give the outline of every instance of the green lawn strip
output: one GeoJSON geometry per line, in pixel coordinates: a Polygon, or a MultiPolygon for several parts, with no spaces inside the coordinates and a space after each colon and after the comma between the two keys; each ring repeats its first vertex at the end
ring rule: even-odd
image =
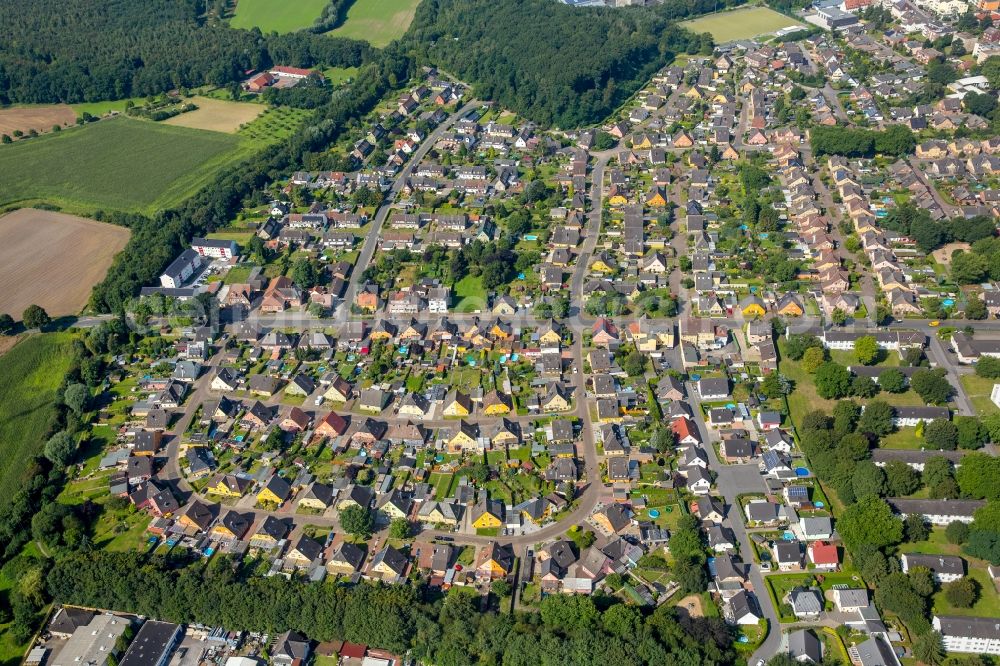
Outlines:
{"type": "Polygon", "coordinates": [[[42,451],[47,435],[53,426],[56,413],[55,400],[57,390],[69,367],[73,335],[68,333],[48,333],[29,336],[0,358],[0,473],[0,503],[7,503],[19,488],[34,457],[42,451]]]}
{"type": "Polygon", "coordinates": [[[1000,410],[992,401],[990,398],[993,386],[997,383],[995,380],[980,377],[974,374],[960,374],[960,380],[966,393],[978,415],[983,416],[995,413],[1000,410]]]}

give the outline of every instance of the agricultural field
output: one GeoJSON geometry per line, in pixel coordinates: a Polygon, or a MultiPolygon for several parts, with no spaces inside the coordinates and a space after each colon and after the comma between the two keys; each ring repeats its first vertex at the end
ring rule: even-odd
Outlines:
{"type": "Polygon", "coordinates": [[[795,20],[766,7],[749,7],[722,12],[683,22],[680,25],[696,33],[710,32],[717,44],[742,39],[747,39],[774,32],[783,28],[804,25],[795,20]]]}
{"type": "Polygon", "coordinates": [[[195,104],[198,108],[193,111],[186,112],[163,121],[163,124],[218,132],[235,133],[244,126],[252,122],[265,111],[266,107],[260,104],[246,103],[222,100],[198,96],[183,101],[195,104]]]}
{"type": "Polygon", "coordinates": [[[55,415],[54,403],[56,392],[70,364],[71,347],[73,336],[67,333],[48,333],[28,336],[0,358],[0,502],[6,503],[18,489],[33,459],[42,449],[55,415]]]}
{"type": "Polygon", "coordinates": [[[307,110],[288,107],[267,107],[253,122],[239,130],[237,134],[258,143],[266,144],[285,139],[296,131],[313,112],[307,110]]]}
{"type": "Polygon", "coordinates": [[[16,131],[27,133],[32,130],[39,132],[48,132],[56,125],[66,127],[75,124],[77,116],[76,112],[67,105],[59,104],[57,105],[49,105],[29,106],[0,109],[0,134],[12,135],[16,131]]]}
{"type": "Polygon", "coordinates": [[[420,0],[356,0],[349,9],[344,24],[329,33],[334,36],[368,41],[372,46],[381,48],[402,36],[409,28],[420,0]]]}
{"type": "Polygon", "coordinates": [[[127,243],[130,231],[126,228],[51,211],[22,209],[0,217],[0,283],[6,287],[0,293],[0,312],[8,313],[17,320],[28,305],[40,304],[52,317],[78,313],[87,302],[92,286],[103,278],[114,257],[127,243]]]}
{"type": "Polygon", "coordinates": [[[264,33],[270,32],[287,33],[309,27],[319,18],[324,7],[329,4],[329,0],[298,0],[294,3],[283,0],[238,0],[234,16],[230,22],[231,27],[249,29],[257,27],[264,33]]]}
{"type": "Polygon", "coordinates": [[[235,136],[124,118],[115,118],[0,147],[0,206],[13,204],[30,205],[35,202],[45,202],[59,206],[68,212],[87,213],[98,209],[132,211],[148,213],[175,205],[193,194],[221,167],[250,153],[255,144],[235,136]]]}

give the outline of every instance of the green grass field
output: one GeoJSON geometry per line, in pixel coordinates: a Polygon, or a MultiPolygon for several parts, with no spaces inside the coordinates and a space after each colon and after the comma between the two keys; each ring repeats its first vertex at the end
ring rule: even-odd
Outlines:
{"type": "Polygon", "coordinates": [[[996,382],[995,380],[983,378],[973,374],[961,374],[960,380],[965,391],[974,408],[979,416],[985,416],[996,413],[998,410],[997,406],[992,402],[990,398],[993,386],[996,382]]]}
{"type": "Polygon", "coordinates": [[[680,25],[696,33],[710,32],[717,43],[723,43],[735,40],[751,38],[776,31],[786,27],[803,24],[766,7],[748,7],[718,13],[683,22],[680,25]]]}
{"type": "Polygon", "coordinates": [[[383,47],[402,36],[409,28],[420,0],[356,0],[349,10],[344,24],[329,33],[334,36],[363,40],[376,47],[383,47]]]}
{"type": "Polygon", "coordinates": [[[54,401],[56,392],[69,366],[72,335],[65,333],[50,333],[29,336],[0,358],[0,502],[7,502],[19,488],[34,456],[41,451],[55,415],[54,401]]]}
{"type": "Polygon", "coordinates": [[[331,84],[335,86],[343,85],[355,77],[359,71],[359,67],[332,67],[323,71],[324,75],[331,84]]]}
{"type": "Polygon", "coordinates": [[[486,291],[483,287],[481,277],[468,275],[455,284],[454,297],[457,301],[454,309],[458,312],[472,312],[476,310],[481,310],[485,311],[487,307],[486,298],[486,291]]]}
{"type": "Polygon", "coordinates": [[[291,3],[284,0],[239,0],[231,22],[231,27],[249,29],[257,26],[263,32],[288,33],[311,26],[321,14],[324,7],[329,4],[329,0],[297,0],[291,3]]]}
{"type": "Polygon", "coordinates": [[[82,117],[83,113],[88,113],[93,116],[100,117],[113,111],[120,113],[124,113],[128,102],[131,101],[137,105],[141,105],[146,102],[145,98],[136,97],[136,98],[95,102],[88,102],[72,104],[70,105],[77,114],[82,117]]]}
{"type": "Polygon", "coordinates": [[[905,543],[898,547],[897,552],[920,553],[934,555],[945,555],[960,556],[967,560],[967,575],[978,583],[980,590],[976,603],[970,608],[957,608],[948,603],[943,590],[939,589],[932,598],[934,614],[951,615],[964,615],[994,617],[1000,617],[1000,595],[990,579],[986,568],[989,563],[970,557],[963,553],[961,547],[947,542],[944,529],[934,528],[926,541],[913,544],[905,543]]]}
{"type": "MultiPolygon", "coordinates": [[[[26,652],[28,647],[27,643],[20,643],[15,640],[11,631],[12,623],[0,624],[0,666],[16,666],[20,663],[26,652]]],[[[15,586],[15,582],[0,573],[0,603],[9,607],[9,597],[15,586]]]]}
{"type": "Polygon", "coordinates": [[[0,147],[0,205],[17,204],[26,205],[42,202],[58,205],[67,212],[87,214],[97,209],[147,212],[172,207],[197,192],[219,168],[251,153],[258,142],[229,134],[162,125],[147,121],[117,118],[0,147]]]}

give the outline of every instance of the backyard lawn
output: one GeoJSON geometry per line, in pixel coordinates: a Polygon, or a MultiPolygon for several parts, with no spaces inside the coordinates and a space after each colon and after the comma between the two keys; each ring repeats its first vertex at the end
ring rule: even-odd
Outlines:
{"type": "Polygon", "coordinates": [[[922,437],[917,436],[915,427],[903,427],[887,436],[881,438],[879,448],[892,449],[899,449],[920,450],[926,443],[922,437]]]}
{"type": "Polygon", "coordinates": [[[486,301],[486,292],[483,287],[481,278],[468,275],[455,284],[455,292],[454,296],[457,300],[455,311],[460,312],[472,312],[478,310],[485,311],[487,306],[486,301]]]}
{"type": "Polygon", "coordinates": [[[960,381],[978,415],[983,416],[996,413],[999,409],[990,399],[991,392],[996,380],[984,378],[970,373],[970,374],[960,374],[960,381]]]}
{"type": "Polygon", "coordinates": [[[454,476],[453,474],[432,473],[429,478],[429,484],[435,488],[435,499],[440,500],[445,499],[451,495],[451,489],[454,476]]]}
{"type": "Polygon", "coordinates": [[[988,575],[986,562],[972,558],[962,553],[961,547],[947,541],[944,528],[933,528],[928,540],[914,544],[907,543],[900,546],[897,552],[960,556],[967,561],[967,575],[979,583],[980,593],[978,601],[970,608],[963,609],[951,606],[944,597],[943,591],[939,591],[933,596],[934,612],[940,614],[1000,617],[1000,596],[988,575]]]}
{"type": "Polygon", "coordinates": [[[817,580],[817,576],[822,575],[824,580],[818,585],[824,593],[835,585],[842,584],[854,587],[861,586],[863,581],[857,575],[843,572],[837,573],[822,574],[816,573],[801,573],[779,574],[765,577],[765,582],[781,623],[795,622],[794,616],[786,616],[781,614],[781,607],[782,601],[791,590],[800,586],[812,585],[817,580]]]}
{"type": "Polygon", "coordinates": [[[943,590],[939,590],[933,597],[934,613],[942,615],[960,615],[984,617],[1000,617],[1000,597],[984,566],[977,566],[970,560],[967,575],[978,583],[979,591],[979,597],[976,603],[970,608],[959,608],[948,603],[943,590]]]}
{"type": "MultiPolygon", "coordinates": [[[[800,424],[804,415],[811,411],[820,410],[831,414],[838,401],[821,398],[818,394],[815,385],[814,376],[806,372],[800,361],[793,361],[788,358],[785,340],[779,338],[778,343],[780,355],[780,372],[791,380],[795,388],[787,398],[791,418],[794,426],[800,424]]],[[[916,392],[909,389],[902,394],[878,393],[874,399],[882,400],[894,406],[924,406],[924,402],[916,392]]],[[[919,448],[918,439],[897,433],[883,440],[883,445],[887,448],[919,448]],[[895,443],[891,438],[896,437],[895,443]]],[[[835,352],[830,358],[844,365],[854,364],[851,360],[841,355],[849,352],[835,352]]],[[[896,355],[891,354],[879,366],[894,365],[891,357],[896,355]]],[[[850,398],[863,405],[868,400],[857,398],[850,398]]],[[[913,428],[903,429],[913,431],[913,428]]]]}

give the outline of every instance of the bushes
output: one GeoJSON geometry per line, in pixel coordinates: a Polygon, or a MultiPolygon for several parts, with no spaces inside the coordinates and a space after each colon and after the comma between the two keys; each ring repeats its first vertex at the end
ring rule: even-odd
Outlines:
{"type": "Polygon", "coordinates": [[[945,597],[949,604],[955,607],[962,608],[971,608],[975,603],[979,595],[979,587],[976,581],[968,577],[964,577],[949,583],[944,586],[945,597]]]}
{"type": "Polygon", "coordinates": [[[949,543],[959,545],[965,543],[969,535],[969,525],[963,522],[952,522],[946,527],[945,536],[949,543]]]}

